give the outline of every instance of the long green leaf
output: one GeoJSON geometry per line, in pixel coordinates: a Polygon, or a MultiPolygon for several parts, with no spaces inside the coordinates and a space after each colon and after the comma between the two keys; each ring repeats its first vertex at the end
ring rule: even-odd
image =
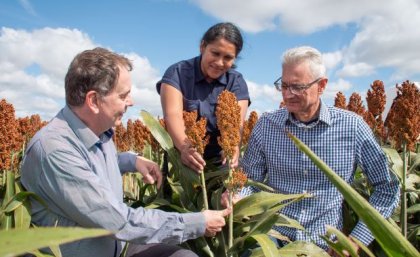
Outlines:
{"type": "Polygon", "coordinates": [[[397,175],[398,175],[399,179],[402,180],[403,174],[403,161],[400,155],[395,149],[387,147],[382,147],[382,149],[385,153],[389,161],[391,170],[397,175]]]}
{"type": "Polygon", "coordinates": [[[273,206],[282,202],[288,200],[296,199],[303,196],[309,196],[306,194],[291,194],[287,195],[283,194],[272,193],[261,191],[262,192],[255,193],[244,198],[237,202],[234,206],[234,220],[242,220],[244,217],[256,215],[260,213],[265,212],[273,206]]]}
{"type": "Polygon", "coordinates": [[[265,257],[277,257],[278,255],[278,250],[276,244],[272,241],[268,235],[262,234],[258,234],[252,236],[258,243],[261,247],[265,257]]]}
{"type": "Polygon", "coordinates": [[[360,218],[367,226],[383,249],[389,256],[398,257],[416,257],[420,256],[419,252],[402,236],[400,232],[396,229],[374,208],[348,184],[339,176],[325,163],[302,142],[289,132],[288,134],[293,141],[298,148],[298,149],[305,153],[314,163],[324,173],[343,195],[345,199],[360,218]]]}
{"type": "Polygon", "coordinates": [[[38,228],[0,231],[0,256],[14,256],[45,247],[57,245],[87,238],[103,236],[113,234],[107,230],[99,229],[73,228],[54,227],[42,228],[38,227],[38,228]]]}
{"type": "MultiPolygon", "coordinates": [[[[2,205],[1,211],[3,212],[6,207],[7,203],[12,199],[15,194],[15,176],[13,172],[11,171],[6,171],[6,184],[5,193],[2,205]]],[[[13,214],[11,213],[3,213],[5,214],[1,215],[2,219],[0,221],[0,229],[8,230],[12,228],[13,226],[13,214]]]]}
{"type": "Polygon", "coordinates": [[[198,174],[182,164],[180,158],[178,151],[174,147],[173,141],[170,136],[164,128],[160,124],[155,118],[146,111],[142,110],[141,114],[144,124],[148,127],[154,138],[158,141],[160,145],[164,150],[168,152],[169,157],[172,163],[178,166],[178,168],[182,170],[182,174],[181,179],[185,177],[189,181],[194,185],[199,185],[200,183],[198,174]]]}
{"type": "MultiPolygon", "coordinates": [[[[22,200],[22,204],[17,208],[16,208],[14,212],[14,216],[15,228],[20,228],[22,229],[29,228],[31,221],[30,209],[31,207],[30,202],[28,198],[24,198],[26,199],[22,200]]],[[[23,192],[23,188],[19,182],[15,182],[15,186],[17,194],[19,194],[23,192]]]]}
{"type": "Polygon", "coordinates": [[[248,179],[246,183],[246,186],[253,186],[260,189],[261,190],[271,192],[275,192],[275,190],[269,186],[263,183],[251,180],[252,179],[248,179]]]}
{"type": "Polygon", "coordinates": [[[327,225],[326,227],[327,227],[326,235],[321,235],[322,238],[326,241],[330,248],[334,249],[336,253],[337,253],[341,254],[345,249],[352,257],[357,257],[358,255],[356,247],[353,244],[348,237],[343,234],[342,232],[335,228],[327,225]],[[337,242],[334,242],[329,239],[334,234],[337,238],[337,242]]]}
{"type": "Polygon", "coordinates": [[[231,253],[235,252],[243,246],[245,240],[249,237],[259,234],[267,234],[276,222],[277,220],[277,211],[279,211],[275,209],[271,209],[265,212],[267,213],[263,216],[262,216],[260,220],[254,224],[251,225],[251,227],[250,231],[243,236],[241,236],[235,235],[235,238],[233,246],[227,251],[231,253]]]}
{"type": "Polygon", "coordinates": [[[280,254],[277,256],[286,257],[306,256],[309,257],[329,257],[331,256],[322,249],[316,245],[315,244],[303,241],[297,241],[290,243],[283,247],[279,249],[278,253],[280,254]]]}

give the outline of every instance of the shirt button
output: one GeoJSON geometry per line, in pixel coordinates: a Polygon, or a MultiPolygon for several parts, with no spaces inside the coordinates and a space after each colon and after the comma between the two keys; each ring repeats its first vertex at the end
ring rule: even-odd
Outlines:
{"type": "Polygon", "coordinates": [[[308,174],[308,170],[304,170],[303,172],[305,176],[306,175],[308,174]]]}

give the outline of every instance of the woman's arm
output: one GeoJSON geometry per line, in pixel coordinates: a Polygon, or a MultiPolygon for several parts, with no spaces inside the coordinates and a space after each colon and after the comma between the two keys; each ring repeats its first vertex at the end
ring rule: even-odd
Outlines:
{"type": "Polygon", "coordinates": [[[181,159],[184,164],[194,170],[198,172],[203,171],[205,164],[205,162],[201,155],[192,147],[185,133],[185,127],[183,117],[183,98],[182,94],[179,90],[172,86],[166,83],[162,83],[160,93],[161,97],[161,101],[163,112],[165,122],[167,130],[173,141],[176,148],[180,151],[181,155],[181,159]]]}

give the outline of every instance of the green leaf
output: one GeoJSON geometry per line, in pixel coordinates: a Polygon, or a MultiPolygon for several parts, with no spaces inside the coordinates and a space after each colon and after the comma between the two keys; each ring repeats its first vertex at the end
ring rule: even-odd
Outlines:
{"type": "Polygon", "coordinates": [[[382,149],[385,153],[388,159],[390,166],[391,169],[399,178],[401,180],[403,176],[403,161],[400,155],[399,154],[395,149],[387,147],[382,147],[382,149]]]}
{"type": "Polygon", "coordinates": [[[258,188],[263,191],[274,192],[275,192],[275,190],[269,186],[263,183],[251,180],[252,179],[248,179],[245,186],[252,186],[258,188]]]}
{"type": "Polygon", "coordinates": [[[302,142],[290,133],[288,134],[298,148],[306,154],[314,163],[329,179],[337,188],[342,194],[345,199],[357,214],[361,220],[363,220],[385,252],[390,256],[397,257],[410,257],[419,256],[419,253],[407,239],[403,237],[399,231],[392,225],[374,208],[360,195],[315,154],[302,142]]]}
{"type": "Polygon", "coordinates": [[[256,215],[260,213],[265,212],[273,206],[287,200],[297,199],[309,195],[305,194],[291,194],[287,195],[283,194],[271,193],[262,191],[257,193],[252,194],[244,198],[237,202],[234,206],[234,220],[241,220],[245,217],[256,215]]]}
{"type": "MultiPolygon", "coordinates": [[[[30,209],[31,207],[29,199],[26,197],[22,200],[22,204],[19,207],[15,209],[14,214],[15,228],[23,228],[21,229],[29,228],[31,222],[31,218],[30,209]]],[[[15,182],[15,186],[17,194],[23,193],[23,189],[22,185],[18,182],[15,182]]]]}
{"type": "Polygon", "coordinates": [[[243,245],[245,240],[249,237],[259,234],[267,234],[273,226],[277,220],[277,211],[279,211],[275,209],[271,209],[267,211],[266,211],[265,215],[261,216],[261,219],[257,222],[256,223],[251,225],[250,231],[243,236],[237,235],[235,235],[235,238],[233,246],[229,249],[230,254],[238,249],[242,248],[243,245]]]}
{"type": "Polygon", "coordinates": [[[343,251],[346,250],[352,257],[356,257],[358,256],[356,247],[353,244],[347,236],[346,236],[340,231],[335,228],[328,225],[326,225],[327,229],[326,234],[325,236],[321,236],[334,251],[339,254],[342,255],[343,251]],[[337,238],[337,242],[334,242],[329,239],[334,234],[337,238]]]}
{"type": "Polygon", "coordinates": [[[278,254],[279,252],[279,256],[284,257],[294,257],[298,256],[313,257],[330,257],[330,255],[322,249],[316,245],[315,244],[303,241],[296,241],[291,243],[290,243],[283,247],[279,249],[278,254]]]}
{"type": "Polygon", "coordinates": [[[278,226],[282,226],[286,227],[295,228],[301,230],[305,230],[305,229],[298,221],[291,219],[286,216],[282,214],[278,214],[278,218],[275,225],[278,226]]]}
{"type": "Polygon", "coordinates": [[[49,246],[53,246],[86,238],[97,237],[113,234],[107,230],[101,229],[71,228],[67,227],[66,228],[60,227],[37,227],[39,228],[25,229],[14,229],[6,231],[4,230],[0,231],[0,256],[14,256],[49,246]]]}
{"type": "Polygon", "coordinates": [[[411,206],[407,209],[407,213],[409,214],[413,214],[420,211],[420,204],[416,204],[411,206]]]}
{"type": "Polygon", "coordinates": [[[276,245],[270,238],[270,237],[264,234],[259,234],[251,236],[258,242],[258,243],[261,247],[265,257],[277,257],[278,255],[278,250],[276,245]]]}
{"type": "Polygon", "coordinates": [[[5,192],[2,205],[1,212],[4,212],[4,213],[5,214],[1,215],[0,226],[0,230],[8,230],[12,228],[13,226],[13,214],[9,213],[5,213],[6,206],[13,197],[15,194],[15,186],[14,188],[15,182],[15,176],[13,172],[11,171],[6,171],[6,177],[5,192]]]}
{"type": "Polygon", "coordinates": [[[164,128],[160,124],[156,119],[144,110],[140,112],[144,123],[149,129],[154,138],[158,141],[160,145],[168,154],[169,160],[176,166],[175,170],[179,172],[180,181],[183,187],[189,198],[193,197],[195,193],[194,188],[200,185],[200,180],[198,174],[194,171],[183,165],[178,151],[175,148],[172,140],[170,136],[164,128]]]}

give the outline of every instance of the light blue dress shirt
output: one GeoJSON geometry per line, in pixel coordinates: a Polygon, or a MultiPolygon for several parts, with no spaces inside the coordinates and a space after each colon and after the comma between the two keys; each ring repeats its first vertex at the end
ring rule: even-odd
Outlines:
{"type": "MultiPolygon", "coordinates": [[[[266,183],[280,193],[286,194],[309,193],[314,196],[286,206],[281,212],[285,215],[298,221],[306,228],[306,232],[286,227],[274,227],[277,231],[293,240],[313,241],[326,250],[328,247],[326,242],[318,236],[326,234],[325,224],[341,229],[343,225],[342,210],[343,196],[329,180],[304,153],[299,150],[287,136],[286,131],[290,132],[302,141],[350,185],[353,181],[356,168],[360,166],[374,189],[369,201],[384,217],[389,218],[399,201],[399,183],[396,177],[389,171],[386,157],[374,137],[370,129],[360,116],[354,113],[333,107],[328,107],[321,102],[320,114],[317,120],[309,124],[302,123],[297,120],[284,108],[262,115],[252,132],[246,152],[242,161],[242,165],[249,178],[261,182],[267,177],[266,183]]],[[[364,223],[359,222],[350,234],[368,245],[374,238],[364,223]]],[[[255,192],[255,188],[249,187],[240,192],[245,195],[255,192]]]]}
{"type": "Polygon", "coordinates": [[[115,232],[113,236],[81,240],[76,242],[63,245],[60,248],[64,256],[92,257],[119,256],[125,241],[137,244],[159,243],[178,244],[187,240],[203,236],[205,231],[205,221],[203,213],[188,213],[184,214],[163,212],[158,210],[140,208],[134,209],[129,207],[123,202],[122,173],[136,170],[135,166],[136,154],[127,152],[118,154],[112,140],[112,130],[107,131],[98,137],[66,106],[42,129],[36,134],[28,145],[21,167],[21,182],[26,189],[35,193],[47,203],[49,210],[36,201],[32,201],[32,222],[38,226],[75,226],[91,228],[102,228],[115,232]]]}

